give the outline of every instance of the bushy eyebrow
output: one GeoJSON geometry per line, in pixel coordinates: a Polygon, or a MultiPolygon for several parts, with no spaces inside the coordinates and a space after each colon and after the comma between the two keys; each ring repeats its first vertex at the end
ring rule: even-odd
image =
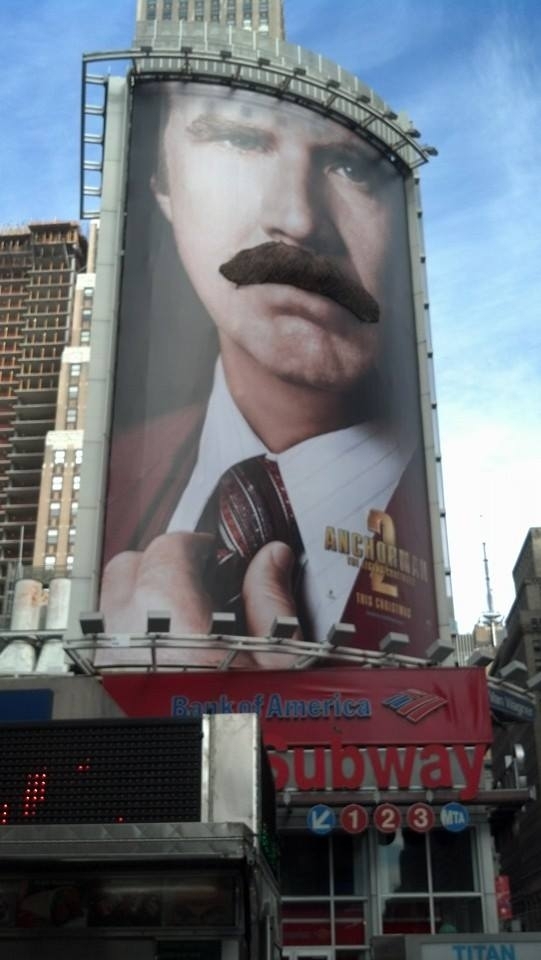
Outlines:
{"type": "Polygon", "coordinates": [[[256,124],[243,121],[231,120],[210,114],[205,114],[196,118],[186,127],[187,133],[200,142],[211,142],[215,140],[225,139],[230,135],[244,134],[251,137],[256,136],[264,146],[269,147],[275,142],[274,133],[256,124]]]}
{"type": "Polygon", "coordinates": [[[336,158],[358,162],[364,162],[367,166],[372,163],[372,158],[366,154],[361,143],[357,144],[355,143],[337,140],[318,143],[315,148],[318,154],[326,159],[332,159],[336,158]]]}

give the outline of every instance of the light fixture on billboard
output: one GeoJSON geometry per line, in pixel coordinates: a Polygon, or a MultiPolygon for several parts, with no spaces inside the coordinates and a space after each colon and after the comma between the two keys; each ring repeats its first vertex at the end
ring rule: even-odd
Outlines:
{"type": "Polygon", "coordinates": [[[342,622],[332,624],[327,634],[326,641],[327,645],[334,646],[348,645],[348,641],[353,640],[356,634],[356,629],[353,624],[342,622]]]}
{"type": "Polygon", "coordinates": [[[299,620],[295,617],[276,617],[273,622],[269,634],[269,639],[280,640],[284,639],[285,640],[291,639],[300,628],[299,620]]]}
{"type": "Polygon", "coordinates": [[[189,55],[193,52],[193,48],[192,46],[188,46],[182,45],[181,48],[181,53],[185,55],[189,55]]]}
{"type": "Polygon", "coordinates": [[[333,103],[338,95],[338,92],[340,88],[340,83],[338,80],[331,78],[326,82],[326,87],[329,92],[329,96],[325,102],[325,106],[328,107],[333,103]]]}
{"type": "Polygon", "coordinates": [[[79,620],[81,631],[84,636],[94,636],[103,635],[105,632],[104,614],[100,612],[84,612],[79,615],[79,620]]]}
{"type": "Polygon", "coordinates": [[[447,658],[455,653],[455,646],[451,643],[437,639],[426,649],[426,655],[427,659],[434,663],[443,663],[447,658]]]}
{"type": "Polygon", "coordinates": [[[420,148],[424,154],[435,157],[438,156],[438,150],[434,146],[428,145],[424,145],[420,148]]]}
{"type": "Polygon", "coordinates": [[[395,632],[390,632],[379,642],[380,651],[387,654],[402,654],[409,647],[409,637],[408,635],[395,632]]]}
{"type": "Polygon", "coordinates": [[[386,109],[383,115],[386,119],[391,120],[393,121],[398,119],[398,114],[394,111],[391,109],[386,109]]]}
{"type": "Polygon", "coordinates": [[[494,655],[490,650],[479,648],[474,650],[467,660],[467,666],[484,668],[489,666],[494,661],[494,655]]]}
{"type": "Polygon", "coordinates": [[[538,672],[528,679],[527,683],[527,687],[530,691],[535,692],[541,692],[541,672],[538,672]]]}
{"type": "Polygon", "coordinates": [[[360,93],[356,98],[358,102],[365,104],[370,103],[371,99],[370,95],[366,93],[360,93]]]}
{"type": "Polygon", "coordinates": [[[293,74],[297,77],[302,77],[306,76],[307,70],[306,72],[306,68],[300,66],[296,66],[298,67],[293,68],[293,74]]]}
{"type": "Polygon", "coordinates": [[[171,615],[169,611],[155,610],[147,611],[147,634],[169,634],[171,626],[171,615]]]}
{"type": "Polygon", "coordinates": [[[526,685],[527,681],[528,671],[526,665],[517,659],[511,661],[499,669],[499,674],[502,680],[519,685],[526,685]]]}
{"type": "Polygon", "coordinates": [[[412,138],[417,139],[421,136],[421,132],[416,128],[412,126],[408,128],[407,132],[408,136],[412,138]]]}
{"type": "Polygon", "coordinates": [[[259,67],[267,67],[271,65],[271,61],[270,58],[263,56],[259,56],[257,62],[259,67]]]}
{"type": "Polygon", "coordinates": [[[231,59],[232,57],[232,51],[229,49],[225,49],[225,48],[220,50],[220,57],[224,60],[231,59]]]}
{"type": "Polygon", "coordinates": [[[224,612],[213,612],[212,617],[210,631],[209,631],[211,635],[223,635],[221,636],[235,635],[236,631],[236,616],[234,613],[224,612]]]}

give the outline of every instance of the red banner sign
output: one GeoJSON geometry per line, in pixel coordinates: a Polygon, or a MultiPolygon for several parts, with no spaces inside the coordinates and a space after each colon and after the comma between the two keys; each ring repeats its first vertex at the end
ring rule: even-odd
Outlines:
{"type": "Polygon", "coordinates": [[[207,713],[256,712],[261,718],[265,741],[269,743],[286,742],[288,746],[329,746],[333,741],[360,746],[476,745],[493,742],[485,677],[479,669],[380,669],[330,668],[307,671],[210,672],[202,673],[115,675],[103,676],[104,687],[127,715],[135,717],[192,717],[207,713]]]}

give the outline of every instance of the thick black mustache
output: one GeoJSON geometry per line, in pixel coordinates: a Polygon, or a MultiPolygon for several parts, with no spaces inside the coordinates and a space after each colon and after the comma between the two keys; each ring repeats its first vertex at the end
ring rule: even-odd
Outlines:
{"type": "Polygon", "coordinates": [[[272,283],[289,285],[330,298],[353,313],[361,322],[378,323],[380,311],[378,303],[366,290],[358,278],[349,276],[337,258],[314,253],[306,249],[281,242],[270,241],[240,252],[219,267],[220,273],[237,286],[272,283]]]}

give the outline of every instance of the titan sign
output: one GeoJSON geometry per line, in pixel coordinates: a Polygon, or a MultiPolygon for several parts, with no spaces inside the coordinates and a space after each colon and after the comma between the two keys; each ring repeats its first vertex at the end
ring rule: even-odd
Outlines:
{"type": "MultiPolygon", "coordinates": [[[[297,105],[248,91],[169,81],[134,86],[127,200],[127,219],[106,514],[101,603],[109,634],[144,633],[148,609],[171,610],[174,635],[207,633],[212,610],[236,613],[238,634],[265,636],[275,615],[298,616],[304,639],[323,641],[332,623],[343,620],[356,624],[358,647],[373,649],[391,629],[410,636],[410,652],[422,654],[438,634],[420,410],[404,181],[398,169],[368,142],[340,124],[297,105]]],[[[246,656],[245,667],[268,666],[263,657],[246,656]]],[[[213,665],[213,651],[202,651],[195,664],[213,665]]]]}
{"type": "Polygon", "coordinates": [[[193,720],[207,713],[257,713],[261,719],[264,742],[269,749],[277,790],[288,786],[298,790],[426,789],[457,788],[463,801],[476,797],[481,781],[484,755],[492,736],[485,677],[479,669],[371,670],[331,668],[311,671],[219,672],[170,674],[104,675],[104,687],[128,717],[168,716],[193,720]]]}

